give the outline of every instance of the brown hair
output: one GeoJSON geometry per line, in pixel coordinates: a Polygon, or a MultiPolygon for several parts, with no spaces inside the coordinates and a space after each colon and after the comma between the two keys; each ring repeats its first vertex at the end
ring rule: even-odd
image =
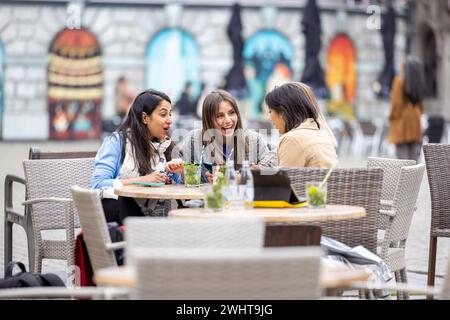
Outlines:
{"type": "MultiPolygon", "coordinates": [[[[243,132],[243,128],[242,121],[239,109],[237,103],[235,99],[231,94],[226,91],[218,89],[213,91],[206,96],[203,103],[202,110],[202,137],[204,137],[205,132],[212,129],[215,129],[214,125],[215,121],[217,115],[219,110],[219,106],[221,102],[225,101],[229,102],[232,106],[237,115],[237,122],[235,130],[239,130],[239,132],[243,132]]],[[[245,157],[247,157],[248,151],[248,139],[240,133],[237,137],[235,133],[234,138],[235,146],[239,145],[243,145],[243,141],[245,144],[245,157]]],[[[234,158],[235,164],[237,164],[237,159],[238,150],[235,149],[234,158]]],[[[209,141],[203,141],[203,144],[212,142],[213,138],[211,136],[209,141]]]]}
{"type": "Polygon", "coordinates": [[[317,101],[311,88],[305,84],[298,82],[290,82],[274,88],[273,90],[266,94],[265,101],[269,108],[280,114],[285,123],[285,133],[297,127],[307,119],[313,118],[320,130],[318,118],[319,116],[319,109],[317,101]]]}

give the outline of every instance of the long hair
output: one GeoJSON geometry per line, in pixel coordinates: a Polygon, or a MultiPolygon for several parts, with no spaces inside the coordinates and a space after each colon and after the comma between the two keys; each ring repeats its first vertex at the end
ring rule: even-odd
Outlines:
{"type": "Polygon", "coordinates": [[[419,58],[412,56],[408,56],[406,60],[404,72],[404,78],[405,76],[404,85],[404,92],[409,101],[414,105],[423,100],[425,96],[426,87],[424,69],[423,65],[419,58]]]}
{"type": "Polygon", "coordinates": [[[265,101],[269,108],[277,112],[281,116],[285,123],[285,133],[297,127],[307,119],[309,118],[313,118],[320,130],[320,125],[318,120],[319,116],[319,108],[313,92],[310,87],[302,83],[296,82],[291,82],[275,87],[273,90],[266,94],[265,101]]]}
{"type": "MultiPolygon", "coordinates": [[[[165,94],[156,90],[148,89],[139,94],[134,100],[123,123],[119,127],[117,131],[120,135],[122,139],[121,162],[124,160],[127,141],[130,141],[135,162],[140,175],[145,175],[150,173],[153,171],[150,159],[155,155],[157,155],[157,151],[150,142],[148,135],[148,128],[142,121],[142,113],[145,112],[149,117],[163,100],[171,103],[170,98],[165,94]]],[[[173,141],[171,145],[166,151],[165,154],[167,160],[170,160],[170,153],[174,146],[173,141]]]]}
{"type": "MultiPolygon", "coordinates": [[[[245,154],[249,153],[248,152],[248,140],[244,134],[241,116],[237,103],[233,96],[229,93],[227,91],[218,89],[213,91],[206,96],[203,103],[202,110],[202,137],[204,137],[205,132],[211,132],[209,131],[216,128],[214,126],[216,117],[219,111],[219,106],[221,102],[226,101],[230,103],[236,113],[237,117],[237,121],[235,130],[234,139],[235,148],[234,157],[235,164],[239,163],[238,162],[238,153],[241,154],[236,146],[245,146],[245,154]]],[[[214,136],[210,136],[212,137],[208,137],[206,142],[210,143],[213,142],[214,136]]],[[[202,142],[205,144],[205,141],[202,142]]]]}

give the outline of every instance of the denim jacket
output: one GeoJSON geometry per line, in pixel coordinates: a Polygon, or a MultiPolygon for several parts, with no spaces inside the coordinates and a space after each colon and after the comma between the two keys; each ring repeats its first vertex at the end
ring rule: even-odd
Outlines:
{"type": "MultiPolygon", "coordinates": [[[[105,139],[99,149],[95,158],[95,167],[92,179],[91,187],[94,189],[104,189],[112,187],[120,183],[118,178],[122,165],[121,161],[122,139],[118,133],[114,133],[105,139]]],[[[172,179],[177,183],[181,182],[181,174],[174,174],[172,179]]]]}

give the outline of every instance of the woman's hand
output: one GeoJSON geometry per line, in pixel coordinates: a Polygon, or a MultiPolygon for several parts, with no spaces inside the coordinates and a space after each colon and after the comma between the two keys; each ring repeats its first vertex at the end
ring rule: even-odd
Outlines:
{"type": "Polygon", "coordinates": [[[165,169],[167,172],[178,173],[183,174],[184,164],[183,160],[179,159],[173,159],[165,164],[165,169]]]}
{"type": "Polygon", "coordinates": [[[207,178],[209,183],[212,183],[213,182],[213,178],[214,178],[213,174],[208,171],[206,171],[205,174],[207,178]]]}
{"type": "Polygon", "coordinates": [[[166,183],[167,179],[167,176],[163,173],[156,171],[142,177],[142,182],[162,182],[166,183]]]}

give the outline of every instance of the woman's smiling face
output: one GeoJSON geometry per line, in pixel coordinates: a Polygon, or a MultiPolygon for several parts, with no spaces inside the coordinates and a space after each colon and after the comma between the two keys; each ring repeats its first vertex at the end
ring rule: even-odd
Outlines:
{"type": "Polygon", "coordinates": [[[215,117],[214,128],[219,131],[225,137],[229,137],[233,135],[238,121],[238,117],[236,112],[234,108],[230,102],[224,100],[224,101],[220,102],[218,111],[215,117]]]}

